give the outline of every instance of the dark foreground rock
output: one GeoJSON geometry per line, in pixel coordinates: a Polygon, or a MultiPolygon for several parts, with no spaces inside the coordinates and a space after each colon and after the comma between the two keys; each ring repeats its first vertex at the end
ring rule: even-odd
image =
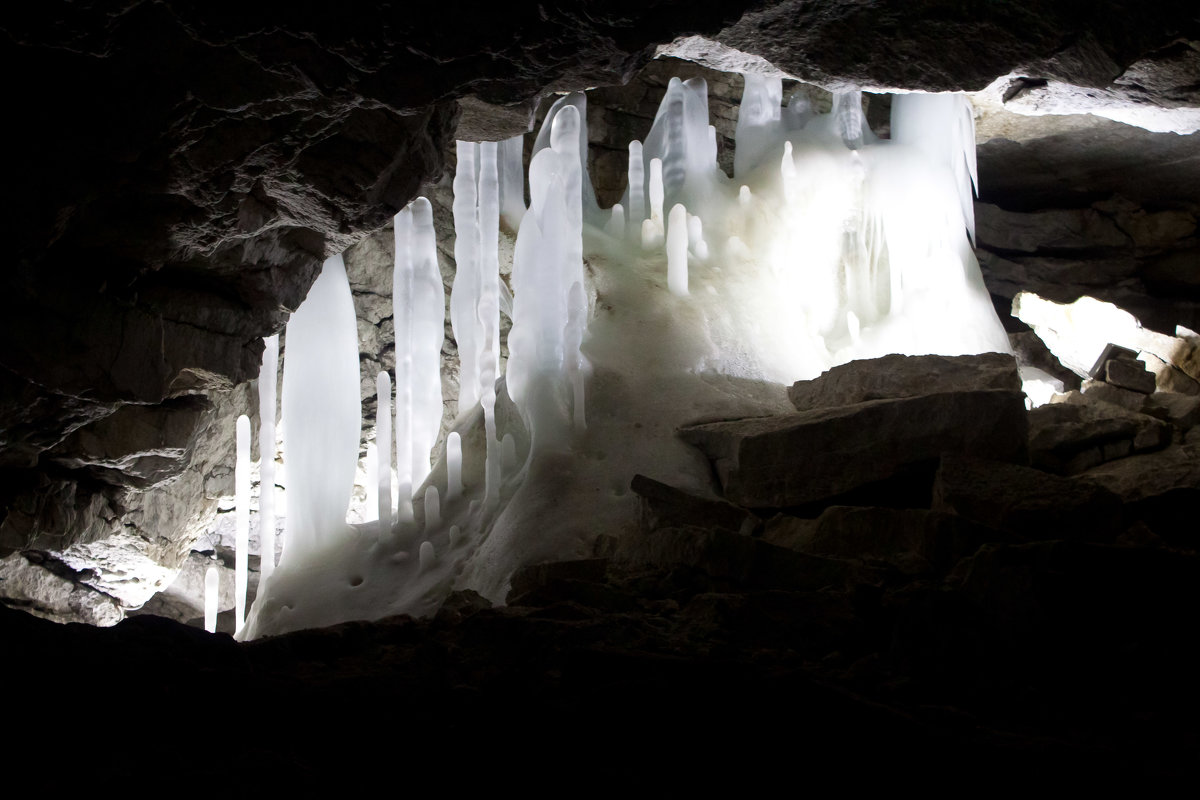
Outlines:
{"type": "Polygon", "coordinates": [[[891,400],[876,400],[839,408],[828,408],[795,414],[693,425],[680,429],[680,437],[701,449],[711,459],[727,500],[751,508],[784,508],[824,501],[919,466],[950,452],[1002,460],[1025,460],[1027,432],[1024,397],[1019,391],[988,390],[954,392],[891,400]]]}

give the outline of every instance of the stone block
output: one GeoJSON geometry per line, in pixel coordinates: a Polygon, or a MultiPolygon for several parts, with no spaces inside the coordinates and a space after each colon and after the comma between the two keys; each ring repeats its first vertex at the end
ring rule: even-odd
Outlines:
{"type": "Polygon", "coordinates": [[[1024,461],[1027,456],[1027,425],[1023,394],[1018,389],[952,392],[892,400],[876,400],[842,408],[827,408],[794,414],[698,424],[681,428],[680,437],[702,450],[712,462],[728,501],[749,508],[784,508],[831,500],[862,486],[893,477],[906,468],[938,459],[946,451],[1002,460],[1024,461]]]}
{"type": "Polygon", "coordinates": [[[1141,361],[1117,358],[1108,360],[1104,366],[1104,378],[1107,383],[1129,390],[1143,394],[1149,394],[1154,392],[1156,387],[1155,374],[1145,369],[1141,361]]]}

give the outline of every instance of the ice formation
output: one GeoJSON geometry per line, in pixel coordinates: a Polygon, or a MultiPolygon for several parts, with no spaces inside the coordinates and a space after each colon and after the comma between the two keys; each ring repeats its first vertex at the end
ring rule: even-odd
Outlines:
{"type": "Polygon", "coordinates": [[[250,500],[251,479],[250,472],[250,422],[248,416],[240,415],[236,421],[235,505],[236,522],[235,535],[235,630],[240,630],[244,623],[247,603],[250,500]]]}
{"type": "Polygon", "coordinates": [[[396,359],[396,393],[395,434],[399,500],[402,518],[409,519],[412,500],[430,471],[430,453],[439,431],[442,417],[441,368],[441,351],[444,338],[444,289],[437,261],[436,241],[430,202],[422,196],[395,216],[395,266],[393,280],[393,311],[396,359]]]}
{"type": "MultiPolygon", "coordinates": [[[[286,453],[295,498],[283,560],[242,634],[248,637],[358,618],[434,613],[450,590],[464,587],[503,603],[512,573],[523,564],[590,556],[596,537],[634,528],[637,504],[628,482],[638,472],[698,493],[712,492],[708,461],[674,435],[679,425],[700,418],[769,413],[789,409],[784,386],[851,359],[896,352],[957,354],[1008,350],[1008,340],[988,298],[970,243],[974,158],[971,110],[961,95],[894,97],[891,140],[879,140],[866,124],[858,91],[834,95],[831,114],[816,113],[802,92],[784,103],[780,79],[746,75],[732,179],[717,166],[717,135],[709,122],[704,80],[672,80],[647,137],[629,144],[628,190],[612,210],[598,207],[586,167],[585,95],[565,95],[551,107],[533,146],[526,210],[519,175],[520,139],[490,145],[459,142],[454,198],[456,272],[450,314],[461,363],[459,414],[431,472],[427,466],[437,417],[422,417],[432,434],[416,437],[420,388],[436,384],[436,372],[418,372],[419,350],[441,341],[443,297],[432,289],[436,272],[429,204],[421,199],[396,218],[396,437],[402,507],[417,499],[394,523],[346,534],[344,460],[357,443],[324,446],[319,481],[339,488],[317,496],[316,447],[286,453]],[[497,238],[515,232],[510,295],[499,277],[497,238]],[[499,374],[499,309],[512,319],[506,375],[499,374]],[[400,269],[405,251],[415,260],[413,270],[400,269]],[[317,551],[317,541],[341,543],[317,551]]],[[[309,316],[329,315],[328,342],[354,335],[353,319],[343,317],[341,261],[333,259],[289,327],[284,389],[287,445],[321,432],[306,414],[319,406],[330,424],[352,416],[349,400],[289,399],[289,385],[329,394],[340,380],[357,393],[357,362],[345,370],[331,348],[323,368],[303,340],[309,316]],[[320,374],[320,389],[294,376],[320,374]]]]}
{"type": "Polygon", "coordinates": [[[259,415],[260,486],[258,519],[259,525],[260,582],[265,582],[274,571],[276,547],[275,527],[276,523],[275,500],[276,477],[275,473],[278,354],[279,338],[277,334],[264,339],[264,352],[258,381],[259,415]]]}

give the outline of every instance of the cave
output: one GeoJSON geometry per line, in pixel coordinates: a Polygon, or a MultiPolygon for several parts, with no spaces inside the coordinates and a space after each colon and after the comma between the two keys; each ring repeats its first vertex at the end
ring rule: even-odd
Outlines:
{"type": "MultiPolygon", "coordinates": [[[[8,238],[17,244],[0,292],[5,341],[0,353],[0,603],[9,704],[3,750],[29,772],[158,787],[181,786],[196,747],[214,790],[343,791],[412,770],[419,786],[775,788],[784,778],[834,786],[1029,787],[1042,777],[1082,784],[1174,779],[1195,773],[1196,659],[1188,645],[1199,567],[1195,538],[1200,473],[1200,20],[1189,4],[868,2],[589,2],[310,10],[276,1],[234,6],[168,1],[38,5],[0,22],[14,108],[8,238]],[[776,347],[805,365],[744,370],[743,339],[708,333],[707,368],[690,384],[623,381],[613,363],[650,363],[660,340],[696,331],[691,309],[736,305],[728,284],[737,212],[771,193],[752,181],[750,113],[761,114],[765,96],[792,133],[761,147],[771,176],[815,168],[795,131],[827,122],[838,154],[856,165],[909,144],[906,113],[928,96],[962,103],[954,233],[980,303],[936,294],[912,318],[939,318],[965,304],[987,322],[979,344],[889,347],[847,285],[780,298],[746,330],[787,322],[819,344],[776,347]],[[299,360],[302,318],[332,271],[342,269],[350,347],[341,384],[353,408],[347,536],[389,543],[387,570],[323,552],[305,570],[341,581],[296,600],[295,557],[268,558],[261,503],[301,509],[299,457],[266,458],[258,419],[288,391],[288,341],[299,360]],[[539,393],[518,343],[545,297],[521,286],[518,263],[557,241],[528,238],[539,189],[510,188],[551,144],[558,118],[577,128],[585,243],[569,331],[580,359],[561,390],[569,410],[554,433],[534,433],[526,407],[539,393]],[[390,375],[400,384],[393,265],[409,247],[431,276],[426,307],[447,312],[433,326],[432,460],[385,484],[378,454],[392,449],[390,375]],[[463,197],[475,169],[499,179],[490,371],[474,366],[451,296],[466,263],[463,197]],[[658,109],[702,98],[706,118],[691,140],[731,202],[704,216],[705,192],[672,188],[670,146],[651,169],[658,109]],[[501,528],[471,525],[521,489],[485,494],[484,479],[532,462],[535,437],[566,443],[535,469],[544,488],[501,528]],[[661,293],[642,337],[610,335],[624,299],[661,293]],[[615,241],[657,277],[622,285],[615,241]],[[631,139],[646,143],[647,191],[633,199],[631,139]],[[407,593],[376,585],[390,573],[423,576],[407,593]],[[585,460],[597,487],[564,489],[585,460]],[[204,609],[207,576],[220,576],[214,615],[204,609]],[[234,421],[245,414],[255,427],[239,448],[234,421]],[[255,515],[246,522],[234,497],[253,495],[255,515]]],[[[814,194],[785,250],[807,246],[835,202],[814,194]]],[[[899,270],[897,243],[870,263],[899,270]]],[[[898,309],[896,279],[880,302],[898,309]]]]}

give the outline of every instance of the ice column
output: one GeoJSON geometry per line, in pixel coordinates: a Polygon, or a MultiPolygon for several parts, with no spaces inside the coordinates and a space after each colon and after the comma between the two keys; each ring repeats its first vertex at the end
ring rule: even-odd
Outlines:
{"type": "Polygon", "coordinates": [[[640,236],[642,224],[646,217],[645,202],[645,169],[643,161],[643,151],[641,141],[634,140],[629,143],[628,182],[628,221],[627,228],[634,237],[640,236]]]}
{"type": "Polygon", "coordinates": [[[289,495],[284,555],[281,566],[292,558],[308,556],[346,528],[345,517],[354,482],[361,433],[360,372],[355,310],[341,255],[328,258],[307,297],[288,322],[286,334],[287,347],[283,383],[284,451],[286,458],[289,495]]]}
{"type": "Polygon", "coordinates": [[[782,79],[753,74],[744,74],[745,85],[736,128],[736,148],[734,156],[734,174],[736,179],[745,180],[750,172],[762,162],[770,149],[777,146],[779,129],[781,123],[782,79]]]}
{"type": "Polygon", "coordinates": [[[447,503],[453,502],[461,496],[463,491],[462,474],[462,460],[461,437],[458,432],[451,432],[447,435],[446,444],[447,488],[447,503]]]}
{"type": "Polygon", "coordinates": [[[478,212],[477,147],[475,143],[459,141],[457,145],[457,163],[453,186],[453,211],[455,234],[455,254],[456,270],[451,292],[450,315],[460,361],[460,380],[458,411],[460,417],[475,406],[481,398],[479,356],[484,336],[483,326],[478,313],[481,287],[480,280],[479,249],[480,238],[478,212]]]}
{"type": "Polygon", "coordinates": [[[431,205],[425,197],[419,197],[397,215],[394,220],[396,252],[393,280],[393,313],[396,348],[396,460],[399,479],[399,501],[402,519],[410,520],[412,495],[430,473],[430,454],[440,428],[442,412],[441,376],[441,351],[444,338],[444,290],[438,265],[431,205]]]}
{"type": "Polygon", "coordinates": [[[250,422],[248,416],[240,415],[236,422],[235,506],[235,595],[236,615],[235,630],[240,630],[245,622],[246,600],[248,578],[249,520],[250,490],[251,486],[250,473],[250,422]]]}
{"type": "MultiPolygon", "coordinates": [[[[577,140],[581,120],[577,109],[567,106],[551,120],[550,146],[535,154],[530,169],[531,206],[522,225],[514,256],[514,324],[509,338],[508,390],[530,429],[532,452],[566,447],[571,427],[568,371],[573,359],[580,358],[575,341],[566,342],[569,331],[573,340],[586,317],[586,300],[583,290],[581,252],[582,218],[578,192],[580,165],[577,140]]],[[[582,401],[575,406],[582,412],[582,401]]]]}
{"type": "Polygon", "coordinates": [[[667,259],[668,287],[672,294],[685,297],[688,293],[688,229],[686,208],[681,204],[677,204],[672,207],[669,215],[666,239],[667,259]]]}
{"type": "Polygon", "coordinates": [[[278,377],[278,334],[264,338],[264,351],[258,386],[260,418],[259,439],[260,463],[259,529],[260,571],[260,588],[274,571],[276,543],[275,528],[275,482],[276,424],[277,401],[276,384],[278,377]]]}
{"type": "Polygon", "coordinates": [[[386,538],[391,531],[392,523],[391,482],[391,452],[392,432],[391,387],[390,377],[388,371],[380,371],[377,376],[377,399],[376,438],[377,454],[376,463],[378,495],[378,517],[380,538],[386,538]]]}
{"type": "Polygon", "coordinates": [[[217,567],[213,565],[208,567],[205,574],[205,630],[210,633],[216,633],[219,598],[219,573],[217,567]]]}

